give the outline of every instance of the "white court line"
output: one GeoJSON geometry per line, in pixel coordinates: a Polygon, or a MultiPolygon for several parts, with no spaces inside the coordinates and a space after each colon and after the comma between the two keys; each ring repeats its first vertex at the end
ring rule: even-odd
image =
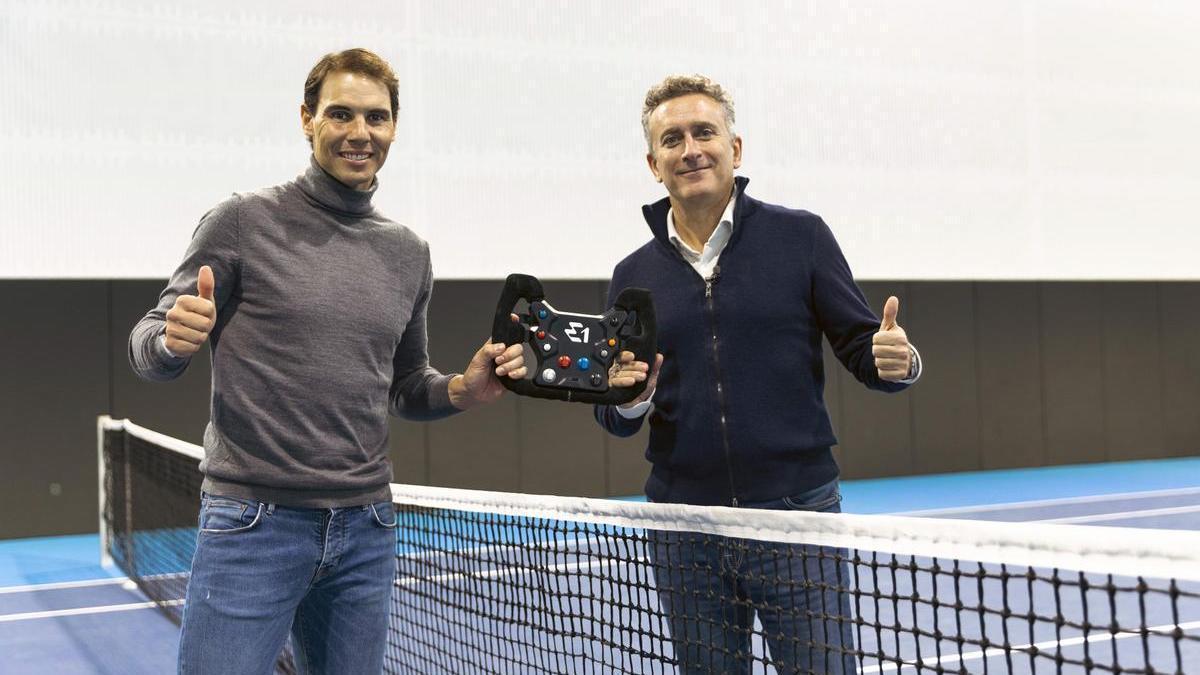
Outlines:
{"type": "Polygon", "coordinates": [[[183,604],[184,599],[167,601],[162,603],[148,602],[56,610],[23,613],[7,615],[0,615],[0,623],[70,616],[86,615],[121,612],[152,608],[160,606],[177,606],[183,604]]]}
{"type": "MultiPolygon", "coordinates": [[[[1200,494],[1200,487],[1192,487],[1150,491],[1119,493],[1015,502],[973,506],[966,506],[908,511],[888,514],[900,516],[915,516],[976,513],[994,511],[1101,502],[1123,499],[1142,499],[1200,494]]],[[[1048,522],[1039,520],[1035,522],[1048,522]]]]}
{"type": "Polygon", "coordinates": [[[131,581],[126,577],[115,577],[111,578],[49,583],[6,587],[0,587],[0,594],[42,591],[110,585],[123,584],[131,581]]]}
{"type": "MultiPolygon", "coordinates": [[[[1032,644],[1010,646],[1010,652],[1027,652],[1035,647],[1040,651],[1064,647],[1070,647],[1088,643],[1141,637],[1142,632],[1120,632],[1115,634],[1107,633],[1093,633],[1086,637],[1082,636],[1060,640],[1050,640],[1032,644]]],[[[962,661],[975,660],[1003,656],[1006,652],[1001,649],[987,649],[989,650],[964,653],[961,657],[957,654],[922,659],[919,664],[926,667],[962,661]]],[[[917,669],[918,665],[915,661],[901,665],[883,664],[862,669],[863,674],[893,672],[900,672],[917,669]]],[[[1148,631],[1167,632],[1177,630],[1175,623],[1147,628],[1148,631]]],[[[1178,629],[1185,631],[1200,629],[1200,621],[1178,624],[1178,629]]]]}
{"type": "Polygon", "coordinates": [[[1163,515],[1173,515],[1200,512],[1200,505],[1188,506],[1109,513],[1048,519],[1039,522],[1062,524],[1131,519],[1163,515]]]}
{"type": "MultiPolygon", "coordinates": [[[[0,594],[26,592],[34,592],[44,590],[53,590],[127,583],[134,584],[133,580],[126,577],[113,577],[110,578],[48,583],[6,587],[0,587],[0,594]]],[[[144,576],[144,581],[187,577],[190,572],[176,572],[144,576]]]]}

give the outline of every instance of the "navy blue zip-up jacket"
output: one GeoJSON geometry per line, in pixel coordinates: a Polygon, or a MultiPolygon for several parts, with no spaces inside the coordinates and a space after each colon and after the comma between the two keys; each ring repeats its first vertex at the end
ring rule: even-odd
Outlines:
{"type": "MultiPolygon", "coordinates": [[[[894,393],[909,386],[880,380],[874,361],[871,341],[881,322],[868,306],[829,227],[816,215],[758,201],[745,194],[746,177],[736,178],[733,234],[720,256],[718,270],[710,284],[702,279],[668,239],[667,214],[670,207],[668,198],[642,208],[654,238],[621,261],[614,270],[609,292],[609,305],[626,286],[650,289],[657,313],[658,349],[664,356],[655,394],[646,456],[653,466],[644,490],[652,501],[709,505],[733,505],[771,500],[802,493],[837,478],[838,468],[829,448],[837,443],[823,399],[824,381],[822,335],[826,335],[837,357],[856,378],[870,388],[894,393]]],[[[596,418],[606,430],[621,437],[637,433],[645,418],[625,419],[611,406],[596,406],[596,418]]]]}

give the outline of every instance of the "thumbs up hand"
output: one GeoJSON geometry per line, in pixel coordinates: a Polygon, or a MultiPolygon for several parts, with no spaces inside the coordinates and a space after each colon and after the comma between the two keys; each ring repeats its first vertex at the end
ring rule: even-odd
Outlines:
{"type": "Polygon", "coordinates": [[[205,265],[200,268],[197,283],[198,295],[180,295],[166,315],[165,347],[173,354],[180,357],[190,356],[197,352],[207,339],[215,323],[216,309],[214,300],[215,280],[211,267],[205,265]]]}
{"type": "Polygon", "coordinates": [[[894,382],[907,379],[911,365],[911,352],[905,331],[897,324],[897,316],[899,308],[899,299],[892,295],[885,303],[880,329],[873,337],[873,353],[877,370],[881,379],[894,382]]]}

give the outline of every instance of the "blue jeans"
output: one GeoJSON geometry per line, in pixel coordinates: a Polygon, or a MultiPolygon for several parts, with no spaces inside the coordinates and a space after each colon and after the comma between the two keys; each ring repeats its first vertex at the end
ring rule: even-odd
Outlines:
{"type": "MultiPolygon", "coordinates": [[[[851,584],[844,550],[808,545],[795,545],[720,537],[684,532],[650,531],[650,550],[661,607],[668,617],[676,656],[682,673],[750,673],[752,664],[751,641],[756,613],[762,625],[771,663],[778,673],[813,673],[837,675],[856,674],[849,596],[845,589],[851,584]]],[[[747,508],[841,512],[837,480],[804,493],[767,502],[743,504],[747,508]]]]}
{"type": "Polygon", "coordinates": [[[274,662],[291,632],[296,663],[301,673],[376,674],[382,671],[396,561],[396,516],[390,502],[335,509],[302,509],[206,494],[202,496],[197,541],[187,593],[179,651],[179,673],[264,675],[273,671],[274,662]]]}

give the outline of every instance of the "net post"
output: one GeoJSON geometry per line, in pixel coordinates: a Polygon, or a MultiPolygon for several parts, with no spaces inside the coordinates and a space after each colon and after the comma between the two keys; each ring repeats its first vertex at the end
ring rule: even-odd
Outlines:
{"type": "Polygon", "coordinates": [[[127,565],[136,565],[133,553],[134,549],[133,504],[130,449],[129,435],[127,431],[121,435],[123,461],[124,503],[125,529],[126,535],[122,541],[124,557],[127,565]]]}
{"type": "Polygon", "coordinates": [[[106,428],[113,421],[109,415],[99,415],[97,419],[97,449],[98,471],[98,513],[100,556],[100,565],[106,569],[113,566],[114,562],[109,552],[109,542],[105,516],[106,500],[106,493],[105,488],[107,473],[105,463],[105,450],[104,445],[106,428]]]}

